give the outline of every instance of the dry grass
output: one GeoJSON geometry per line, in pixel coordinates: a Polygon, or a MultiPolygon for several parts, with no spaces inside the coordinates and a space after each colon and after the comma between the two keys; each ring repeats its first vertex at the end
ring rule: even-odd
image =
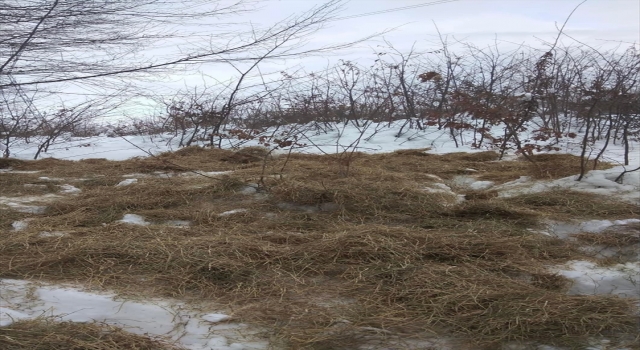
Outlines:
{"type": "MultiPolygon", "coordinates": [[[[529,163],[531,175],[535,178],[542,179],[553,179],[562,178],[578,174],[580,173],[581,165],[580,157],[568,154],[540,154],[531,156],[530,157],[535,163],[529,163]]],[[[597,165],[596,170],[607,169],[612,168],[612,165],[603,161],[597,165]]],[[[593,169],[594,161],[588,161],[586,165],[587,170],[593,169]]]]}
{"type": "Polygon", "coordinates": [[[178,350],[178,348],[157,340],[129,333],[115,327],[104,324],[89,323],[58,322],[42,319],[16,322],[6,327],[0,327],[0,347],[4,350],[126,350],[178,350]]]}
{"type": "MultiPolygon", "coordinates": [[[[351,349],[373,340],[438,336],[453,337],[470,346],[494,349],[509,341],[535,341],[577,347],[596,335],[634,334],[637,323],[633,301],[605,296],[566,296],[567,282],[564,278],[548,273],[545,267],[587,257],[571,243],[526,231],[538,224],[539,218],[558,212],[571,217],[615,218],[638,214],[637,207],[613,202],[602,204],[589,195],[565,192],[497,199],[492,191],[470,193],[471,200],[457,205],[453,195],[423,191],[427,184],[452,178],[472,167],[481,175],[506,180],[531,174],[527,162],[494,162],[495,153],[458,154],[448,157],[407,151],[378,155],[355,154],[346,178],[333,157],[304,155],[270,159],[264,175],[261,161],[239,161],[238,152],[189,148],[150,160],[136,159],[123,162],[91,161],[69,170],[55,161],[47,161],[46,176],[88,176],[99,170],[104,177],[78,183],[83,193],[51,204],[45,216],[33,218],[27,230],[18,232],[3,229],[3,239],[0,243],[0,277],[37,278],[53,281],[74,281],[136,295],[172,296],[187,300],[211,299],[230,304],[236,318],[271,329],[282,346],[294,349],[351,349]],[[173,164],[208,171],[235,170],[233,174],[216,179],[176,176],[169,178],[145,177],[129,187],[112,187],[124,174],[179,170],[173,164]],[[116,222],[126,213],[141,214],[154,224],[143,227],[116,222]],[[246,183],[258,183],[262,177],[260,197],[239,192],[246,183]],[[194,224],[187,229],[163,226],[165,220],[189,220],[194,224]],[[56,230],[68,233],[59,237],[40,237],[39,232],[56,230]],[[243,208],[249,211],[221,217],[221,212],[243,208]],[[508,168],[508,176],[499,173],[508,168]]],[[[39,170],[38,162],[25,162],[11,166],[39,170]]]]}
{"type": "Polygon", "coordinates": [[[556,190],[538,193],[525,194],[506,199],[500,199],[513,208],[518,208],[534,210],[547,216],[557,219],[569,219],[573,218],[592,219],[623,219],[637,217],[640,213],[640,208],[636,205],[617,201],[593,194],[568,190],[556,190]]]}

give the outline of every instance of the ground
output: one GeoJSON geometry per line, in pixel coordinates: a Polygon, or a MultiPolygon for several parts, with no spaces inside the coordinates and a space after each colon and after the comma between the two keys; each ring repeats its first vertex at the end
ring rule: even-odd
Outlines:
{"type": "Polygon", "coordinates": [[[494,152],[436,154],[423,148],[374,154],[354,153],[351,157],[291,153],[269,155],[255,148],[236,151],[192,147],[156,156],[114,161],[105,159],[28,161],[13,159],[0,162],[0,347],[10,349],[48,349],[73,340],[80,349],[155,349],[159,348],[220,349],[637,349],[638,257],[635,247],[640,241],[637,174],[628,174],[621,185],[613,181],[621,171],[615,164],[602,163],[581,182],[575,182],[580,160],[565,154],[539,156],[535,163],[515,158],[498,161],[494,152]]]}

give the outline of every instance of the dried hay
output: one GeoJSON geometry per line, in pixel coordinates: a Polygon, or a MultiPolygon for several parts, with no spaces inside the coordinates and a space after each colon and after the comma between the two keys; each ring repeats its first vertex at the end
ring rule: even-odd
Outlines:
{"type": "MultiPolygon", "coordinates": [[[[568,154],[537,154],[528,157],[534,162],[528,161],[529,167],[529,174],[533,177],[539,179],[557,179],[579,174],[581,167],[581,157],[568,154]]],[[[596,168],[597,170],[608,169],[614,166],[605,162],[599,162],[596,168]]],[[[594,166],[594,160],[589,160],[586,164],[586,170],[592,170],[594,166]]]]}
{"type": "MultiPolygon", "coordinates": [[[[559,192],[496,199],[491,191],[478,192],[471,201],[454,205],[454,195],[422,191],[424,186],[437,180],[431,174],[447,179],[470,167],[490,177],[508,168],[510,178],[528,174],[527,162],[492,162],[483,157],[420,155],[409,152],[377,155],[355,154],[349,164],[337,163],[341,157],[296,154],[270,159],[263,174],[262,162],[248,163],[218,180],[196,177],[145,178],[130,187],[111,187],[122,173],[155,171],[162,161],[138,159],[121,162],[95,161],[92,166],[109,173],[78,195],[52,204],[45,215],[33,219],[25,231],[4,230],[0,246],[0,276],[86,283],[91,286],[113,289],[125,294],[176,297],[186,300],[212,299],[229,303],[238,319],[274,330],[274,338],[285,348],[352,349],[374,340],[384,342],[394,338],[455,337],[492,350],[509,341],[538,341],[574,347],[587,343],[589,338],[605,335],[634,334],[637,320],[633,301],[605,296],[566,296],[567,279],[547,272],[547,266],[588,257],[569,242],[529,232],[527,228],[536,227],[539,217],[555,215],[615,218],[637,214],[637,207],[613,202],[600,206],[601,199],[583,193],[559,192]],[[325,203],[337,204],[339,211],[293,211],[277,206],[283,202],[320,208],[325,203]],[[152,225],[141,227],[116,222],[126,213],[142,214],[152,225]],[[267,198],[237,193],[247,182],[259,183],[267,198]],[[187,228],[168,227],[161,222],[179,219],[195,223],[187,228]],[[68,234],[58,237],[42,237],[38,232],[60,230],[68,234]],[[222,217],[217,214],[241,208],[249,211],[222,217]],[[345,177],[343,166],[349,166],[349,175],[345,177]]],[[[160,154],[165,161],[202,169],[198,164],[209,162],[206,169],[229,169],[231,162],[222,160],[235,152],[192,147],[179,154],[160,154]]],[[[82,163],[76,173],[92,173],[90,163],[82,163]]]]}
{"type": "Polygon", "coordinates": [[[538,222],[536,212],[515,209],[505,203],[490,201],[472,201],[465,202],[442,214],[454,217],[460,220],[474,220],[507,221],[513,224],[528,227],[535,227],[538,222]]]}
{"type": "Polygon", "coordinates": [[[317,233],[247,233],[240,225],[217,230],[212,227],[197,226],[188,230],[110,225],[103,228],[88,228],[64,237],[45,238],[29,233],[10,233],[0,245],[0,269],[5,277],[21,278],[35,276],[50,280],[77,281],[132,292],[137,288],[146,288],[145,292],[181,298],[211,298],[232,303],[239,308],[235,314],[243,320],[278,329],[278,336],[292,348],[311,347],[315,344],[344,343],[349,338],[360,339],[363,327],[372,327],[394,333],[426,334],[444,330],[450,334],[484,343],[523,339],[546,340],[561,335],[582,339],[609,331],[627,332],[633,329],[632,302],[615,298],[566,296],[563,290],[555,290],[537,281],[527,282],[518,276],[544,273],[544,265],[570,260],[578,255],[562,241],[538,235],[517,236],[488,232],[448,232],[366,225],[337,224],[317,233]],[[329,293],[330,300],[353,300],[349,305],[337,308],[313,302],[313,297],[329,293]],[[334,328],[338,320],[348,320],[352,325],[336,333],[334,328]]]}
{"type": "Polygon", "coordinates": [[[625,219],[631,217],[637,217],[640,213],[640,208],[636,205],[617,201],[593,194],[589,193],[567,190],[554,190],[545,192],[524,194],[509,198],[499,199],[513,208],[518,208],[532,210],[536,211],[557,219],[577,218],[594,219],[625,219]]]}
{"type": "Polygon", "coordinates": [[[224,157],[220,158],[222,161],[231,163],[240,164],[248,164],[253,163],[262,162],[268,157],[270,152],[267,148],[258,146],[248,147],[243,148],[224,157]]]}
{"type": "Polygon", "coordinates": [[[20,164],[22,161],[17,159],[11,158],[6,158],[0,157],[0,169],[3,169],[12,167],[20,164]]]}
{"type": "Polygon", "coordinates": [[[262,182],[270,194],[269,203],[277,207],[286,204],[317,211],[339,212],[343,219],[387,222],[413,220],[414,222],[424,217],[436,215],[448,205],[455,203],[456,196],[449,193],[432,193],[423,189],[435,180],[427,173],[400,172],[374,166],[364,166],[364,162],[370,162],[367,155],[355,159],[348,176],[345,176],[341,169],[331,163],[335,159],[319,158],[300,158],[289,160],[283,177],[266,177],[262,182]]]}
{"type": "Polygon", "coordinates": [[[6,196],[11,197],[16,196],[39,195],[58,192],[59,188],[49,181],[40,180],[39,178],[42,174],[0,174],[0,196],[6,196]]]}
{"type": "Polygon", "coordinates": [[[154,339],[126,332],[116,327],[105,324],[89,323],[57,322],[45,319],[16,322],[6,327],[0,327],[0,347],[4,350],[65,350],[69,349],[80,350],[158,350],[162,349],[169,350],[179,350],[180,348],[169,344],[158,339],[154,339]]]}
{"type": "Polygon", "coordinates": [[[95,187],[87,188],[77,196],[52,203],[47,209],[47,222],[54,225],[91,227],[120,220],[126,213],[146,214],[156,216],[164,211],[166,215],[163,220],[189,220],[200,221],[203,211],[212,211],[216,209],[220,212],[227,210],[235,209],[235,207],[224,207],[225,202],[229,202],[233,197],[233,190],[242,183],[232,177],[226,176],[217,181],[206,181],[200,179],[180,178],[148,178],[131,186],[117,187],[95,187]],[[222,202],[222,205],[214,206],[216,199],[222,202]],[[203,185],[194,185],[199,181],[204,181],[203,185]]]}
{"type": "Polygon", "coordinates": [[[484,151],[482,152],[477,152],[471,153],[463,152],[451,153],[444,155],[446,158],[460,161],[471,162],[491,162],[499,159],[499,155],[496,151],[484,151]]]}

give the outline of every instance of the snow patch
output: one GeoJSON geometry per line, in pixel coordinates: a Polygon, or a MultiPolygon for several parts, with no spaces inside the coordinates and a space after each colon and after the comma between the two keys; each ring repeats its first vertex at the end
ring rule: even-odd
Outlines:
{"type": "Polygon", "coordinates": [[[42,214],[46,211],[46,206],[36,205],[34,204],[47,203],[53,201],[57,199],[62,198],[58,195],[54,194],[44,194],[46,195],[32,196],[8,197],[4,197],[0,196],[0,204],[9,207],[9,208],[19,212],[37,214],[42,214]]]}
{"type": "Polygon", "coordinates": [[[15,221],[12,224],[14,231],[20,231],[25,230],[28,226],[28,219],[23,220],[15,221]]]}
{"type": "Polygon", "coordinates": [[[128,186],[130,185],[138,182],[138,179],[134,178],[132,178],[124,180],[120,182],[115,186],[118,187],[128,186]]]}
{"type": "Polygon", "coordinates": [[[68,184],[64,184],[59,186],[61,189],[60,193],[71,194],[76,194],[81,192],[81,190],[80,189],[68,184]]]}
{"type": "Polygon", "coordinates": [[[10,168],[2,168],[4,169],[0,169],[0,174],[4,173],[7,174],[33,174],[41,172],[39,171],[25,171],[13,170],[10,168]]]}
{"type": "Polygon", "coordinates": [[[135,214],[125,214],[121,220],[118,221],[120,222],[134,225],[138,225],[145,226],[150,225],[150,223],[145,220],[142,216],[135,214]]]}
{"type": "Polygon", "coordinates": [[[47,181],[56,182],[65,181],[65,179],[63,178],[58,178],[42,177],[37,178],[40,180],[47,181]]]}
{"type": "Polygon", "coordinates": [[[166,225],[174,227],[188,227],[192,224],[191,223],[190,221],[182,220],[167,220],[169,221],[165,221],[165,225],[166,225]]]}
{"type": "Polygon", "coordinates": [[[49,231],[44,231],[39,234],[39,237],[45,238],[54,237],[63,237],[68,235],[67,233],[58,231],[54,231],[48,232],[49,231]]]}
{"type": "Polygon", "coordinates": [[[581,181],[577,181],[577,175],[554,180],[540,180],[532,181],[527,177],[521,177],[520,179],[497,186],[500,197],[511,197],[524,194],[537,193],[561,189],[565,189],[596,194],[598,195],[613,196],[618,199],[635,204],[640,204],[640,172],[635,172],[626,174],[621,185],[614,180],[624,171],[624,167],[615,167],[607,170],[593,170],[587,173],[581,181]]]}
{"type": "Polygon", "coordinates": [[[24,184],[23,187],[28,188],[46,189],[47,187],[47,185],[39,184],[24,184]]]}
{"type": "Polygon", "coordinates": [[[230,320],[232,318],[231,317],[225,314],[221,314],[214,313],[210,314],[207,314],[202,316],[201,318],[206,321],[213,323],[216,323],[230,320]]]}
{"type": "Polygon", "coordinates": [[[487,189],[494,186],[494,182],[490,181],[480,181],[470,176],[455,176],[452,181],[453,185],[458,187],[465,188],[473,190],[482,190],[487,189]]]}
{"type": "Polygon", "coordinates": [[[18,311],[3,307],[0,307],[0,327],[5,327],[10,325],[14,322],[25,319],[27,319],[30,317],[28,315],[18,311]]]}
{"type": "Polygon", "coordinates": [[[226,211],[222,213],[221,213],[217,215],[221,217],[228,216],[241,213],[248,212],[248,210],[246,209],[233,209],[235,210],[226,211]]]}
{"type": "Polygon", "coordinates": [[[204,313],[191,310],[184,304],[176,301],[156,299],[145,302],[118,300],[114,294],[101,294],[85,292],[75,288],[53,285],[38,285],[25,281],[0,279],[0,296],[2,303],[0,310],[0,326],[7,326],[20,319],[35,319],[42,316],[53,317],[61,321],[82,322],[101,322],[119,327],[136,334],[167,337],[188,349],[197,350],[268,349],[268,342],[257,338],[258,329],[253,329],[246,325],[237,323],[215,324],[230,319],[227,315],[219,313],[204,313]]]}
{"type": "Polygon", "coordinates": [[[600,267],[591,262],[585,261],[572,261],[564,265],[556,267],[552,270],[574,282],[568,294],[587,295],[607,295],[611,294],[623,297],[640,298],[640,263],[634,263],[618,264],[614,266],[606,267],[600,267]]]}

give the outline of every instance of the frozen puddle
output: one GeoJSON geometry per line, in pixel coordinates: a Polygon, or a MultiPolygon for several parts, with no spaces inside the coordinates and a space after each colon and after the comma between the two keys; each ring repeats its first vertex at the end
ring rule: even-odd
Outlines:
{"type": "Polygon", "coordinates": [[[640,298],[640,263],[633,263],[619,264],[608,267],[600,267],[591,262],[585,261],[573,261],[561,266],[556,267],[552,270],[574,282],[568,294],[587,295],[615,295],[623,297],[636,298],[640,298]]]}
{"type": "Polygon", "coordinates": [[[52,285],[37,285],[33,283],[19,280],[0,280],[0,326],[6,326],[17,320],[26,319],[34,319],[40,316],[51,316],[61,321],[84,322],[102,322],[119,327],[136,334],[164,337],[188,349],[197,350],[235,350],[268,349],[268,341],[253,339],[259,331],[244,324],[231,322],[231,316],[217,312],[208,313],[189,310],[184,304],[171,302],[166,300],[154,300],[147,302],[138,302],[119,300],[113,294],[97,294],[85,292],[78,289],[52,285]]]}

